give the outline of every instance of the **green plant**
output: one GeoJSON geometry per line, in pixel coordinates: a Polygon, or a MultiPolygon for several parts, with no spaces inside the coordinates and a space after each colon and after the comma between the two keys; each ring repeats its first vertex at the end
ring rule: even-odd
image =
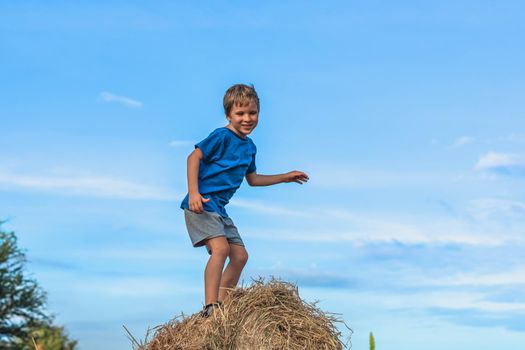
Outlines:
{"type": "Polygon", "coordinates": [[[64,328],[53,324],[53,316],[48,314],[46,307],[46,294],[34,278],[30,277],[26,269],[27,260],[24,251],[19,247],[15,233],[3,231],[1,226],[4,221],[0,220],[0,350],[33,350],[38,344],[46,350],[74,350],[78,342],[69,338],[64,328]]]}
{"type": "Polygon", "coordinates": [[[372,332],[370,332],[369,338],[370,350],[375,350],[375,340],[372,332]]]}

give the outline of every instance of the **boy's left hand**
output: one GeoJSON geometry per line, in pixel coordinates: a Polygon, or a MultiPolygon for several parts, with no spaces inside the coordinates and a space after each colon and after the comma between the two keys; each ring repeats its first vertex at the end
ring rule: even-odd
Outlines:
{"type": "Polygon", "coordinates": [[[306,173],[299,171],[294,170],[284,174],[284,182],[295,182],[301,184],[308,181],[309,179],[308,175],[306,173]]]}

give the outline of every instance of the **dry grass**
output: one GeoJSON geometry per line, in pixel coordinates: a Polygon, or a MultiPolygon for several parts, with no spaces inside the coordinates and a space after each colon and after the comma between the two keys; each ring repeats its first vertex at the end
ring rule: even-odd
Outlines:
{"type": "Polygon", "coordinates": [[[317,308],[315,303],[311,304],[302,300],[299,296],[297,287],[293,284],[273,279],[266,283],[261,279],[254,281],[252,285],[245,288],[234,289],[221,307],[215,309],[213,314],[207,319],[200,317],[197,313],[190,316],[181,315],[164,325],[156,327],[154,336],[150,341],[146,339],[143,345],[132,338],[134,350],[269,350],[279,349],[302,350],[308,349],[317,350],[337,350],[347,348],[347,344],[340,341],[341,333],[336,329],[335,323],[341,323],[349,329],[344,322],[331,313],[326,313],[317,308]]]}

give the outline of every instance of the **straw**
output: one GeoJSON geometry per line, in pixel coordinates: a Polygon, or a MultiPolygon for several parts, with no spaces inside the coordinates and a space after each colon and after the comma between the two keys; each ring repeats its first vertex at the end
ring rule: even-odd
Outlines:
{"type": "Polygon", "coordinates": [[[341,322],[352,333],[351,329],[333,313],[324,312],[316,307],[317,302],[309,303],[301,299],[296,285],[273,278],[266,283],[260,278],[253,281],[250,286],[233,289],[220,307],[216,308],[210,317],[204,318],[197,313],[190,316],[180,315],[164,325],[156,327],[153,338],[135,349],[140,350],[273,350],[279,349],[300,350],[310,349],[315,350],[335,350],[348,349],[349,338],[344,344],[336,325],[341,322]]]}

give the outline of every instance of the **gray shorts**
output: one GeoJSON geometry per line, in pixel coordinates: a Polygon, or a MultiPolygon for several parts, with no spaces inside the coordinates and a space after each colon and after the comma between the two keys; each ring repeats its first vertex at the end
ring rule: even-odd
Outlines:
{"type": "MultiPolygon", "coordinates": [[[[187,230],[194,247],[200,247],[205,245],[207,239],[223,236],[227,239],[228,243],[244,246],[244,245],[236,226],[230,218],[225,218],[214,212],[204,211],[201,215],[184,208],[184,213],[187,230]]],[[[211,250],[207,252],[211,255],[211,250]]]]}

